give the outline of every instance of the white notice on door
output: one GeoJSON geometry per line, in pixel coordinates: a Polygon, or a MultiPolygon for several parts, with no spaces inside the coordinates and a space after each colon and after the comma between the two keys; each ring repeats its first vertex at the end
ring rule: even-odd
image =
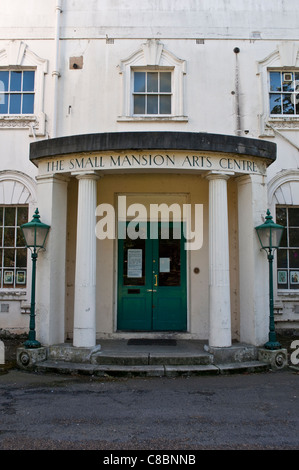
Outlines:
{"type": "Polygon", "coordinates": [[[128,249],[127,273],[128,278],[141,278],[142,276],[142,249],[128,249]]]}
{"type": "Polygon", "coordinates": [[[161,273],[169,273],[170,271],[170,258],[160,258],[160,266],[159,268],[161,273]]]}

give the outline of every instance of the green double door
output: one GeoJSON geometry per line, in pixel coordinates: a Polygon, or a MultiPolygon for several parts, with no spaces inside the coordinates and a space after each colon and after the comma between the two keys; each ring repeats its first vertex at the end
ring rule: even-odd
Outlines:
{"type": "Polygon", "coordinates": [[[177,225],[160,223],[151,228],[150,223],[139,224],[138,232],[142,236],[135,239],[130,235],[118,241],[118,305],[117,324],[118,330],[143,331],[185,331],[187,327],[187,300],[186,277],[186,252],[184,248],[183,228],[181,224],[177,225]],[[177,238],[180,232],[182,237],[177,238]]]}

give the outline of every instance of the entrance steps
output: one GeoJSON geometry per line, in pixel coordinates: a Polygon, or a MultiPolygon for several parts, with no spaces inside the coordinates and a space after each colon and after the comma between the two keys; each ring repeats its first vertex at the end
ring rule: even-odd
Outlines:
{"type": "Polygon", "coordinates": [[[91,349],[74,347],[70,344],[65,343],[48,347],[46,359],[35,364],[35,370],[42,372],[48,372],[66,374],[87,375],[101,377],[125,377],[129,376],[156,377],[170,377],[212,374],[212,375],[238,373],[260,372],[269,370],[269,364],[257,360],[257,352],[255,347],[244,345],[236,345],[229,348],[217,348],[217,351],[204,347],[204,343],[199,341],[177,341],[175,346],[152,345],[129,346],[127,341],[121,340],[103,340],[100,345],[91,349]]]}

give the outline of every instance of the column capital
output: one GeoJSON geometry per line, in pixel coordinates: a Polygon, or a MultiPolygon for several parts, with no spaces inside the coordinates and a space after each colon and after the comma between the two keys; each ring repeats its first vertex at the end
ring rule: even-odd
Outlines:
{"type": "Polygon", "coordinates": [[[103,175],[99,175],[97,172],[93,171],[89,171],[87,172],[75,172],[71,173],[71,176],[75,176],[78,180],[83,179],[88,179],[97,180],[101,178],[102,176],[103,175]]]}
{"type": "Polygon", "coordinates": [[[210,180],[219,179],[224,180],[228,180],[230,177],[235,175],[235,173],[233,172],[228,172],[218,171],[214,170],[216,171],[210,171],[206,176],[207,179],[210,180]]]}

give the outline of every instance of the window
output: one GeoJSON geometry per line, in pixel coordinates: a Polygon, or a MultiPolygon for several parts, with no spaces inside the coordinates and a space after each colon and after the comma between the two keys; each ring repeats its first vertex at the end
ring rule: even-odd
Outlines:
{"type": "Polygon", "coordinates": [[[299,116],[299,72],[289,71],[269,71],[270,77],[269,83],[270,87],[269,93],[270,111],[270,115],[279,116],[299,116]]]}
{"type": "Polygon", "coordinates": [[[6,71],[0,70],[0,114],[8,114],[12,115],[25,114],[34,114],[34,100],[35,78],[35,72],[27,70],[21,71],[14,70],[6,71]]]}
{"type": "Polygon", "coordinates": [[[28,206],[0,206],[0,287],[5,289],[12,288],[22,288],[26,287],[27,269],[27,249],[25,246],[25,241],[21,232],[20,225],[28,221],[28,206]]]}
{"type": "Polygon", "coordinates": [[[150,39],[128,57],[120,62],[119,71],[122,77],[122,98],[120,112],[118,117],[118,121],[135,122],[148,122],[152,121],[169,122],[174,121],[187,122],[188,118],[184,113],[184,77],[186,73],[186,62],[175,56],[172,52],[168,51],[160,41],[155,39],[150,39]]]}
{"type": "Polygon", "coordinates": [[[276,222],[286,227],[281,242],[280,247],[277,251],[277,275],[278,289],[299,289],[299,207],[276,207],[276,222]]]}
{"type": "Polygon", "coordinates": [[[172,80],[171,72],[167,71],[134,71],[133,102],[133,115],[164,115],[171,114],[171,78],[172,80]]]}

